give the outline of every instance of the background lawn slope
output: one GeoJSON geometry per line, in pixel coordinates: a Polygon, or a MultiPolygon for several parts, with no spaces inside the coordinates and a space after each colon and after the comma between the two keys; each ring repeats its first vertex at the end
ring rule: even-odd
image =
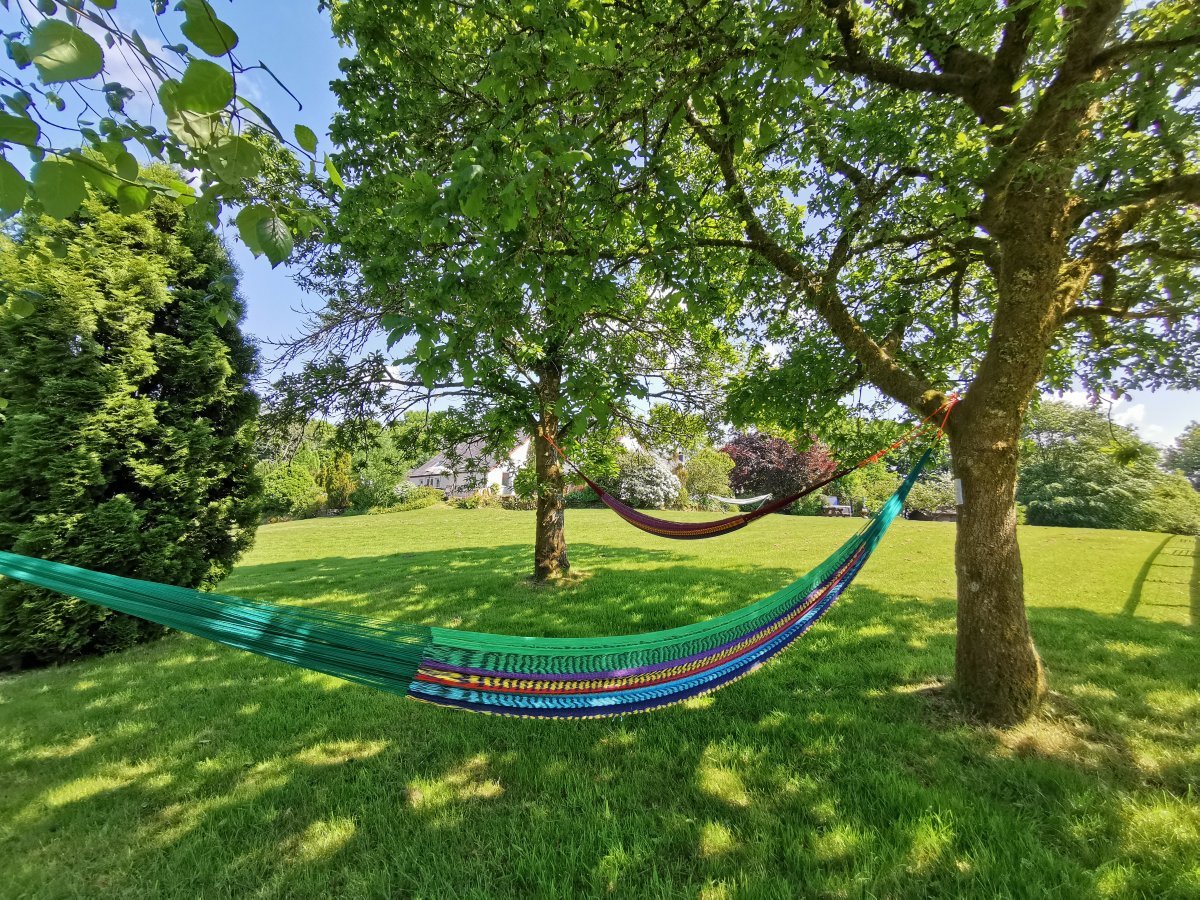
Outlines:
{"type": "MultiPolygon", "coordinates": [[[[113,657],[0,680],[0,859],[6,896],[425,896],[584,895],[737,897],[823,895],[1200,896],[1200,592],[1196,539],[1141,533],[1041,528],[1022,531],[1031,621],[1055,688],[1050,714],[1005,733],[963,724],[940,687],[953,666],[953,525],[898,522],[852,589],[823,622],[777,662],[717,694],[651,715],[580,723],[530,722],[443,711],[178,635],[113,657]]],[[[271,525],[222,590],[265,600],[317,604],[390,619],[480,630],[559,635],[631,632],[691,623],[766,595],[808,569],[855,529],[857,522],[777,517],[718,541],[673,544],[636,532],[605,511],[568,512],[574,577],[566,587],[536,588],[527,582],[533,514],[434,508],[413,513],[271,525]]]]}

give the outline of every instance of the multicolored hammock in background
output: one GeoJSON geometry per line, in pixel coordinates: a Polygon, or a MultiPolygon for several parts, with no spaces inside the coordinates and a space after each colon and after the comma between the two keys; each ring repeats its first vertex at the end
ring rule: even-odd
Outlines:
{"type": "Polygon", "coordinates": [[[434,704],[493,714],[534,718],[592,718],[653,710],[705,694],[747,675],[795,641],[827,611],[861,569],[897,514],[930,455],[928,449],[897,491],[865,526],[812,572],[774,594],[737,611],[693,625],[639,635],[589,638],[518,637],[377,622],[356,615],[266,603],[110,575],[0,551],[0,574],[274,659],[434,704]]]}
{"type": "Polygon", "coordinates": [[[600,500],[624,520],[638,529],[661,537],[682,540],[715,537],[736,531],[765,516],[779,511],[821,488],[883,457],[926,432],[936,429],[936,434],[940,438],[949,415],[958,400],[952,393],[942,405],[901,438],[874,454],[852,465],[842,468],[794,493],[764,504],[753,510],[706,522],[684,522],[665,519],[639,511],[611,494],[587,476],[565,453],[551,437],[546,438],[563,459],[596,493],[600,500]],[[941,423],[935,426],[933,420],[944,411],[941,423]]]}

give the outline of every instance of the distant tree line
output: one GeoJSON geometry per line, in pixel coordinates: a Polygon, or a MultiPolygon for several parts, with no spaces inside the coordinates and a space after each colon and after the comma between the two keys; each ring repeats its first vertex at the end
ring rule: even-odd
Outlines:
{"type": "Polygon", "coordinates": [[[332,512],[396,511],[427,506],[442,498],[440,490],[419,488],[409,483],[406,473],[455,441],[447,413],[409,413],[387,426],[377,425],[363,433],[357,427],[352,435],[325,421],[315,421],[278,432],[269,418],[265,419],[257,469],[263,485],[262,515],[266,522],[286,518],[308,518],[332,512]]]}
{"type": "Polygon", "coordinates": [[[1187,449],[1195,443],[1195,425],[1165,454],[1142,439],[1131,429],[1113,422],[1098,410],[1057,402],[1046,402],[1035,408],[1026,425],[1016,497],[1029,524],[1156,531],[1187,534],[1200,533],[1200,496],[1186,475],[1187,449]]]}

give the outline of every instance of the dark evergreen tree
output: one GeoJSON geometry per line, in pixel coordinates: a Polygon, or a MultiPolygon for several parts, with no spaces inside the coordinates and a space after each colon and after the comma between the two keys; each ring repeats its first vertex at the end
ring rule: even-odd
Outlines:
{"type": "MultiPolygon", "coordinates": [[[[156,198],[145,211],[129,217],[93,195],[69,222],[26,214],[13,238],[0,238],[0,395],[8,402],[0,429],[0,548],[122,575],[193,587],[215,584],[251,543],[258,514],[259,485],[254,473],[253,430],[259,402],[250,387],[257,354],[238,326],[243,313],[232,266],[217,236],[168,198],[156,198]]],[[[0,657],[15,665],[58,661],[87,653],[111,651],[159,633],[157,626],[75,600],[12,583],[0,584],[0,657]]]]}

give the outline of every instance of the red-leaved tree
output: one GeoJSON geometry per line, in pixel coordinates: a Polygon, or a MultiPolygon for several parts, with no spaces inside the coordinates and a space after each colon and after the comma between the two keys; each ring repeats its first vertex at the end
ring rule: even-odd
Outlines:
{"type": "Polygon", "coordinates": [[[758,433],[738,435],[722,449],[736,463],[730,474],[730,483],[735,492],[742,494],[771,494],[778,497],[794,493],[832,473],[837,465],[825,444],[815,441],[805,450],[799,451],[787,440],[758,433]]]}

